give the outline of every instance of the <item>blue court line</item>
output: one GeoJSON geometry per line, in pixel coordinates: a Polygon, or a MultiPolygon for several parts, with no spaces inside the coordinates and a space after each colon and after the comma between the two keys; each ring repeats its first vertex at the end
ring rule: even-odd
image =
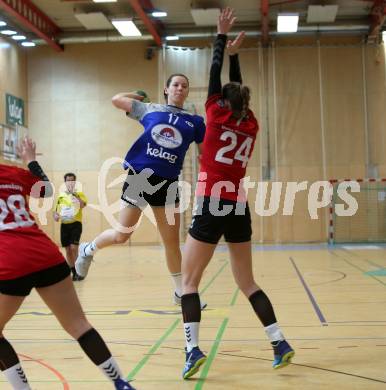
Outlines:
{"type": "Polygon", "coordinates": [[[373,250],[378,249],[382,249],[386,248],[386,243],[379,242],[346,242],[348,243],[343,243],[329,244],[328,246],[333,249],[342,249],[347,250],[356,249],[360,250],[363,249],[373,250]],[[347,249],[347,247],[350,247],[350,249],[347,249]]]}
{"type": "MultiPolygon", "coordinates": [[[[274,245],[268,244],[252,244],[252,251],[300,251],[325,250],[329,249],[327,243],[316,243],[314,244],[272,244],[274,245]]],[[[223,253],[224,252],[228,252],[228,246],[225,244],[220,244],[216,247],[215,252],[223,253]]]]}
{"type": "MultiPolygon", "coordinates": [[[[316,243],[302,244],[298,244],[253,244],[252,249],[254,252],[259,251],[310,251],[321,250],[342,249],[346,248],[343,248],[349,244],[338,244],[316,243]]],[[[220,244],[216,247],[215,252],[228,252],[228,248],[226,244],[220,244]]],[[[368,243],[350,243],[350,246],[360,249],[369,245],[368,243]]],[[[370,244],[376,248],[373,249],[382,249],[386,248],[386,244],[382,243],[370,244]]]]}
{"type": "Polygon", "coordinates": [[[300,272],[296,265],[294,260],[290,256],[289,258],[303,286],[306,291],[308,296],[319,319],[323,326],[327,326],[328,325],[326,320],[314,298],[312,294],[300,272]]]}
{"type": "Polygon", "coordinates": [[[315,244],[285,244],[263,245],[252,245],[252,250],[255,251],[303,251],[322,250],[326,250],[329,246],[325,243],[317,243],[315,244]]]}
{"type": "Polygon", "coordinates": [[[352,320],[349,320],[345,321],[329,321],[330,324],[339,323],[385,323],[386,321],[386,320],[352,320]]]}

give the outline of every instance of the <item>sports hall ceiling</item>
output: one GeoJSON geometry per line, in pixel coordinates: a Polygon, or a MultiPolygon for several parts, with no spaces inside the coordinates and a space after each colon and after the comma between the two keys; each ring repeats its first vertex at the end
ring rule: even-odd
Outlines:
{"type": "Polygon", "coordinates": [[[276,36],[276,24],[277,14],[285,12],[299,14],[299,26],[297,34],[359,34],[369,37],[371,42],[377,42],[382,30],[386,14],[386,0],[312,0],[308,1],[286,0],[120,0],[98,3],[93,0],[0,0],[1,19],[7,22],[9,26],[23,33],[30,39],[40,43],[47,43],[57,50],[61,50],[67,44],[78,42],[96,42],[132,39],[146,39],[151,44],[161,46],[167,36],[178,35],[180,40],[210,37],[215,33],[216,10],[229,6],[235,9],[237,17],[236,30],[247,30],[247,35],[259,37],[264,45],[276,36]],[[132,38],[122,37],[111,23],[112,19],[131,18],[142,33],[141,37],[132,38]],[[167,12],[167,17],[155,18],[150,13],[155,10],[167,12]]]}

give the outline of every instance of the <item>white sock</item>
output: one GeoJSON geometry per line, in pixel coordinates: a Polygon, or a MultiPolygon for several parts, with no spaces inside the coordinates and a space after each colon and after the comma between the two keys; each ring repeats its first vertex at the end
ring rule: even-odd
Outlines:
{"type": "Polygon", "coordinates": [[[198,346],[199,334],[199,330],[200,322],[193,322],[191,323],[184,323],[185,338],[186,344],[187,352],[190,352],[193,348],[198,346]]]}
{"type": "Polygon", "coordinates": [[[278,324],[276,323],[274,323],[264,328],[267,335],[271,342],[280,341],[285,339],[283,334],[278,324]]]}
{"type": "Polygon", "coordinates": [[[28,381],[20,364],[20,363],[17,364],[3,371],[4,374],[8,381],[11,385],[14,390],[31,390],[30,385],[29,387],[28,381]]]}
{"type": "Polygon", "coordinates": [[[179,298],[180,297],[182,296],[182,276],[181,272],[177,273],[172,273],[171,276],[174,282],[175,286],[175,291],[179,298]]]}
{"type": "Polygon", "coordinates": [[[111,357],[103,363],[97,367],[101,368],[100,369],[105,375],[105,376],[113,382],[117,379],[119,378],[123,378],[122,372],[121,371],[117,363],[113,357],[111,357]]]}
{"type": "Polygon", "coordinates": [[[85,247],[84,251],[87,257],[88,256],[93,256],[96,252],[98,249],[97,244],[96,246],[95,240],[91,242],[85,247]]]}

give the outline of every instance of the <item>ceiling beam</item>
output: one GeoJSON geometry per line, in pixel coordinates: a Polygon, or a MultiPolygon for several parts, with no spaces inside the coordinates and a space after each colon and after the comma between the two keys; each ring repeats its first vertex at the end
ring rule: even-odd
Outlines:
{"type": "Polygon", "coordinates": [[[60,30],[58,26],[45,14],[29,0],[0,0],[0,8],[3,9],[6,13],[15,18],[22,28],[30,30],[48,43],[51,47],[57,51],[63,51],[63,47],[56,42],[56,37],[60,30]]]}
{"type": "Polygon", "coordinates": [[[368,42],[375,42],[378,40],[379,34],[385,20],[386,16],[386,0],[375,0],[371,9],[370,14],[370,24],[368,38],[368,42]]]}
{"type": "Polygon", "coordinates": [[[152,3],[151,0],[140,0],[140,4],[141,2],[142,7],[146,12],[150,12],[154,10],[155,8],[152,3]]]}
{"type": "Polygon", "coordinates": [[[262,32],[261,38],[263,47],[269,46],[268,45],[269,41],[269,1],[267,0],[261,0],[261,34],[262,32]]]}
{"type": "MultiPolygon", "coordinates": [[[[140,3],[145,12],[148,14],[156,10],[163,11],[165,11],[162,9],[155,9],[154,5],[153,5],[151,0],[140,0],[140,3]]],[[[165,26],[161,20],[156,18],[152,20],[158,32],[161,37],[164,35],[165,27],[165,26]]]]}
{"type": "Polygon", "coordinates": [[[287,4],[294,3],[302,1],[303,0],[284,0],[286,1],[281,1],[273,3],[270,4],[271,8],[273,6],[278,6],[287,4]]]}
{"type": "MultiPolygon", "coordinates": [[[[148,16],[140,1],[138,0],[128,0],[131,6],[145,25],[147,29],[153,37],[154,41],[156,42],[157,46],[162,46],[162,41],[161,37],[158,32],[156,26],[153,22],[148,16]]],[[[149,1],[146,2],[149,4],[149,1]]]]}

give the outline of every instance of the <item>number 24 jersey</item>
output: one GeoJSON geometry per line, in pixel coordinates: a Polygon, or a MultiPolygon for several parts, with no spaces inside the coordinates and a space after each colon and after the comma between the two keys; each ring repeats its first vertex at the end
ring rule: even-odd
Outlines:
{"type": "Polygon", "coordinates": [[[240,181],[244,178],[248,162],[253,150],[256,137],[259,128],[258,123],[252,111],[249,109],[247,114],[241,121],[232,116],[232,111],[224,105],[220,94],[215,94],[208,98],[206,105],[207,120],[205,137],[202,146],[202,152],[200,160],[200,174],[199,179],[203,182],[198,182],[197,187],[196,195],[201,196],[212,196],[224,199],[245,201],[245,195],[243,190],[241,189],[239,194],[240,181]],[[224,182],[228,182],[227,187],[222,186],[219,182],[224,182]]]}

